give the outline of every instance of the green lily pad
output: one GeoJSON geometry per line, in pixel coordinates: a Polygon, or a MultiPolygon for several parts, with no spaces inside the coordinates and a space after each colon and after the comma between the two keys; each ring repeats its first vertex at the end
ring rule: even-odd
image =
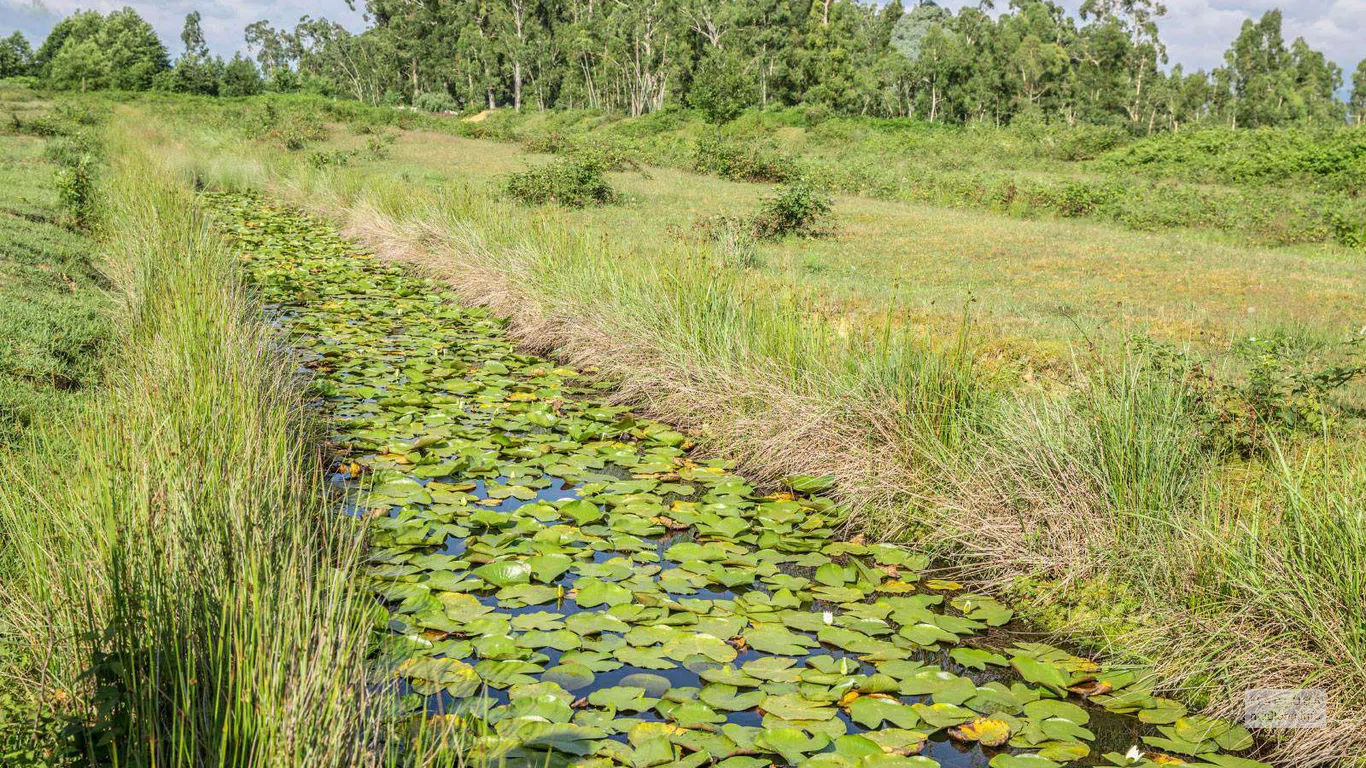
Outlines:
{"type": "Polygon", "coordinates": [[[532,571],[530,566],[525,561],[502,561],[487,564],[473,570],[474,574],[490,584],[500,588],[529,583],[532,571]]]}
{"type": "Polygon", "coordinates": [[[815,721],[828,720],[834,718],[838,711],[820,702],[813,702],[795,694],[771,695],[765,697],[759,706],[761,710],[783,720],[794,721],[815,721]]]}
{"type": "Polygon", "coordinates": [[[698,694],[699,699],[715,709],[730,711],[741,711],[755,708],[765,699],[765,693],[758,691],[750,691],[742,693],[736,686],[717,683],[711,683],[701,689],[698,694]]]}

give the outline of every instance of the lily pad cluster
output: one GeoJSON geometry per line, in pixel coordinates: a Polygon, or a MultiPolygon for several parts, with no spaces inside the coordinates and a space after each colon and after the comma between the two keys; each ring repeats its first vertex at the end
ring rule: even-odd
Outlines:
{"type": "Polygon", "coordinates": [[[694,458],[688,435],[609,403],[592,374],[518,352],[497,317],[458,304],[441,286],[365,255],[320,223],[255,197],[215,194],[206,197],[239,247],[249,276],[308,368],[335,430],[336,482],[348,491],[348,509],[368,522],[371,544],[365,577],[383,613],[377,662],[427,719],[479,724],[465,744],[471,758],[516,764],[606,766],[931,766],[990,762],[991,768],[1055,768],[1072,762],[1253,768],[1263,764],[1232,754],[1252,748],[1252,736],[1239,725],[1196,715],[1157,695],[1143,670],[1113,669],[1009,633],[1012,609],[996,600],[926,576],[927,558],[900,547],[838,538],[845,511],[827,496],[829,479],[796,476],[776,490],[759,489],[721,460],[694,458]]]}

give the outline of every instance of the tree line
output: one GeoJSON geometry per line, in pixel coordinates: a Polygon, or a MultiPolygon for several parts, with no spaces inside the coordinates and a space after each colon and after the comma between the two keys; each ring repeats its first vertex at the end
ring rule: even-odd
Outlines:
{"type": "Polygon", "coordinates": [[[187,15],[181,36],[184,52],[174,62],[153,27],[132,8],[127,7],[103,15],[96,11],[79,11],[61,19],[35,51],[20,31],[0,41],[0,77],[32,76],[51,88],[82,91],[101,90],[143,91],[157,90],[208,95],[243,96],[261,93],[266,87],[259,69],[252,59],[239,53],[226,63],[222,57],[211,55],[205,40],[198,10],[187,15]]]}
{"type": "Polygon", "coordinates": [[[877,5],[859,0],[363,0],[370,27],[357,35],[326,19],[305,18],[291,30],[257,21],[244,30],[249,57],[238,53],[228,62],[208,54],[196,12],[186,19],[183,55],[173,64],[150,26],[129,8],[106,15],[87,10],[62,19],[35,53],[19,34],[0,44],[0,74],[30,73],[60,88],[158,89],[232,96],[262,91],[311,91],[379,104],[415,104],[432,110],[594,108],[640,115],[674,104],[702,107],[717,120],[749,107],[794,106],[837,114],[916,118],[936,122],[984,122],[1000,125],[1023,119],[1122,126],[1139,133],[1206,124],[1251,127],[1312,123],[1366,122],[1366,60],[1354,70],[1348,100],[1337,97],[1346,82],[1342,69],[1302,39],[1286,42],[1279,9],[1245,22],[1217,69],[1192,71],[1170,61],[1158,27],[1166,10],[1159,0],[1085,0],[1075,17],[1051,0],[1012,0],[997,13],[990,0],[952,12],[927,0],[905,8],[900,0],[877,5]]]}

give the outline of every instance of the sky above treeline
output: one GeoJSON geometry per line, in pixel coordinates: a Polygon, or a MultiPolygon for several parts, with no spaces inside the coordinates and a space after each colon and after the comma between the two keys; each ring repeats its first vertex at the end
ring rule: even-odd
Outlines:
{"type": "MultiPolygon", "coordinates": [[[[1359,60],[1366,56],[1366,0],[1166,0],[1168,14],[1161,22],[1162,37],[1168,45],[1172,63],[1183,63],[1187,69],[1211,69],[1221,64],[1223,54],[1245,19],[1258,17],[1265,11],[1279,6],[1285,14],[1286,41],[1302,36],[1340,65],[1349,79],[1359,60]]],[[[93,9],[106,12],[130,5],[153,24],[173,54],[180,49],[179,33],[185,14],[195,9],[202,12],[206,37],[212,50],[226,56],[243,47],[243,27],[262,18],[277,26],[291,27],[304,15],[332,19],[357,32],[366,26],[362,12],[348,8],[346,0],[0,0],[0,33],[22,30],[36,46],[60,17],[79,9],[93,9]]],[[[954,9],[978,0],[940,0],[940,4],[954,9]]],[[[1062,0],[1063,5],[1074,12],[1082,0],[1062,0]]],[[[909,8],[916,0],[902,0],[909,8]]],[[[1008,0],[1000,0],[997,7],[1005,7],[1008,0]]]]}

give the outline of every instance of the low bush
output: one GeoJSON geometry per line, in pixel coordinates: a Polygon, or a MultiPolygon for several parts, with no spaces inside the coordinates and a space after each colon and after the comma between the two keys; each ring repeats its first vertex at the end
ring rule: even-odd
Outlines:
{"type": "Polygon", "coordinates": [[[544,166],[535,167],[510,175],[505,182],[505,191],[512,198],[525,204],[538,205],[553,203],[572,208],[580,208],[617,202],[621,197],[604,176],[608,168],[601,158],[580,156],[560,159],[544,166]]]}
{"type": "Polygon", "coordinates": [[[523,147],[530,152],[544,154],[561,154],[570,150],[574,145],[565,135],[558,131],[552,130],[542,134],[537,134],[523,140],[523,147]]]}
{"type": "Polygon", "coordinates": [[[763,182],[787,182],[794,178],[796,165],[795,160],[778,152],[755,145],[746,145],[738,142],[728,141],[718,133],[709,133],[698,140],[692,170],[734,181],[763,182]]]}
{"type": "Polygon", "coordinates": [[[308,161],[311,166],[320,170],[328,168],[348,166],[355,153],[338,149],[331,150],[315,150],[308,155],[308,161]]]}
{"type": "Polygon", "coordinates": [[[778,190],[776,195],[763,200],[757,213],[752,220],[754,236],[761,240],[777,240],[788,236],[815,237],[830,234],[830,218],[833,211],[833,199],[827,192],[805,181],[799,179],[778,190]]]}
{"type": "Polygon", "coordinates": [[[383,160],[389,158],[393,146],[396,142],[396,136],[390,133],[376,133],[371,135],[367,138],[366,145],[366,153],[370,159],[377,160],[383,160]]]}
{"type": "Polygon", "coordinates": [[[1241,185],[1306,183],[1357,194],[1366,188],[1366,131],[1345,127],[1238,130],[1215,128],[1157,135],[1101,157],[1101,166],[1199,182],[1212,182],[1241,185]]]}
{"type": "Polygon", "coordinates": [[[1296,434],[1309,435],[1324,434],[1344,416],[1334,396],[1355,380],[1366,377],[1366,334],[1335,345],[1306,344],[1282,332],[1265,337],[1252,337],[1234,345],[1233,353],[1246,367],[1239,375],[1218,374],[1210,360],[1141,337],[1132,342],[1149,371],[1179,384],[1189,393],[1193,422],[1206,448],[1219,455],[1249,457],[1264,454],[1275,446],[1277,441],[1296,434]]]}
{"type": "Polygon", "coordinates": [[[457,102],[449,95],[443,92],[424,92],[416,95],[413,100],[414,107],[425,112],[438,113],[456,112],[459,108],[457,102]]]}
{"type": "Polygon", "coordinates": [[[96,184],[98,173],[99,157],[93,142],[82,134],[75,134],[71,137],[51,143],[46,154],[56,165],[55,184],[59,199],[66,214],[68,224],[71,228],[88,232],[96,228],[99,218],[99,208],[96,184]]]}

